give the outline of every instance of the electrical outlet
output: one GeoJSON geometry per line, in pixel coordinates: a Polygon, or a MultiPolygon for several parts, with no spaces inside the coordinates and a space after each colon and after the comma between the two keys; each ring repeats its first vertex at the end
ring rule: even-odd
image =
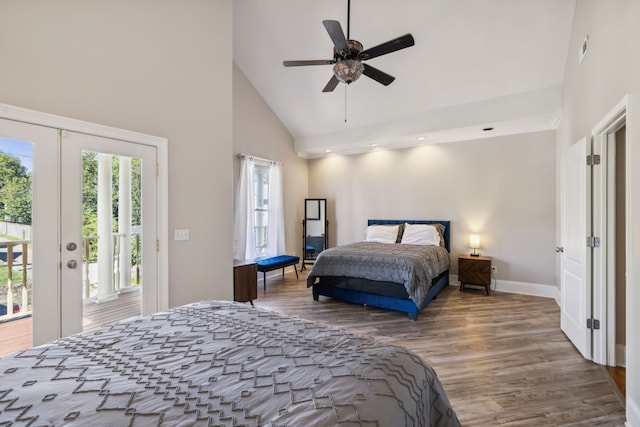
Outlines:
{"type": "Polygon", "coordinates": [[[492,273],[497,274],[497,266],[493,265],[492,265],[491,269],[492,273]]]}
{"type": "Polygon", "coordinates": [[[176,241],[180,241],[189,240],[189,230],[187,229],[176,229],[174,232],[174,240],[176,241]]]}

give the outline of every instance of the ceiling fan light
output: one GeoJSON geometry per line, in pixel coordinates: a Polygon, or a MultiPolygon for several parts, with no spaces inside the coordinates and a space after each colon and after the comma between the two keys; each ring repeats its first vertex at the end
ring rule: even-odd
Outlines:
{"type": "Polygon", "coordinates": [[[349,84],[357,80],[362,74],[364,70],[364,66],[359,60],[348,59],[337,62],[334,66],[333,69],[334,74],[338,80],[344,83],[349,84]]]}

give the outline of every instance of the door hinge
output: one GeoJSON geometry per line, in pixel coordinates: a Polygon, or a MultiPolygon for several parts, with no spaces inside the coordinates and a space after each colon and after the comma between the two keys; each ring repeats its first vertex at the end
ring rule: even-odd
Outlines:
{"type": "Polygon", "coordinates": [[[599,165],[600,163],[600,155],[594,154],[592,155],[587,155],[586,158],[586,163],[588,166],[599,165]]]}
{"type": "Polygon", "coordinates": [[[587,319],[587,328],[590,329],[595,330],[599,330],[600,328],[600,322],[599,320],[590,318],[591,319],[587,319]]]}
{"type": "Polygon", "coordinates": [[[588,236],[587,239],[586,243],[587,247],[593,248],[597,248],[600,247],[600,238],[598,237],[592,236],[588,236]]]}
{"type": "Polygon", "coordinates": [[[159,240],[158,238],[156,241],[156,251],[159,251],[160,247],[159,240]]]}
{"type": "Polygon", "coordinates": [[[156,176],[159,176],[160,171],[160,167],[158,163],[156,165],[156,176]]]}

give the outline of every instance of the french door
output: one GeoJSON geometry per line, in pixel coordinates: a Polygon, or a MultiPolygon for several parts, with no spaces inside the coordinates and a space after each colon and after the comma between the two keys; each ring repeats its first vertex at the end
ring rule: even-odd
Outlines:
{"type": "MultiPolygon", "coordinates": [[[[3,199],[3,225],[13,225],[16,231],[6,230],[2,232],[4,241],[0,246],[9,253],[9,245],[13,245],[12,254],[0,267],[2,292],[0,300],[7,307],[1,327],[3,341],[15,344],[18,340],[17,347],[7,346],[1,350],[3,355],[31,344],[38,344],[60,337],[60,326],[57,320],[60,311],[59,298],[58,236],[60,211],[57,207],[57,195],[59,190],[58,131],[53,128],[28,124],[12,120],[0,119],[0,150],[3,160],[17,159],[27,174],[31,173],[31,183],[21,189],[19,193],[27,193],[26,208],[22,209],[26,214],[26,218],[16,218],[6,212],[7,204],[3,199]],[[33,327],[26,321],[31,314],[33,327]],[[15,242],[25,242],[17,248],[15,242]]],[[[3,184],[1,191],[5,192],[8,187],[4,184],[13,179],[8,170],[3,170],[0,179],[3,184]]]]}
{"type": "Polygon", "coordinates": [[[132,315],[148,314],[158,311],[157,263],[156,166],[156,149],[152,146],[67,131],[61,131],[61,196],[60,200],[61,218],[61,314],[62,336],[94,329],[132,315]],[[96,173],[86,173],[89,169],[97,169],[96,173]]]}
{"type": "MultiPolygon", "coordinates": [[[[16,218],[30,234],[28,239],[7,235],[0,240],[0,248],[11,246],[13,255],[21,253],[14,261],[21,264],[12,270],[14,276],[23,271],[24,287],[9,276],[5,289],[17,313],[7,324],[25,315],[32,315],[32,344],[37,345],[64,336],[96,327],[133,315],[147,314],[159,310],[158,243],[158,209],[157,146],[97,136],[0,118],[0,148],[23,144],[32,148],[27,170],[31,184],[31,218],[16,218]],[[126,310],[118,301],[128,300],[126,310]],[[17,251],[18,244],[24,244],[25,250],[17,251]]],[[[0,329],[4,335],[11,333],[10,327],[0,329]]],[[[12,150],[3,157],[11,162],[12,150]]],[[[5,213],[3,220],[14,220],[5,213]]],[[[7,206],[0,200],[0,209],[7,206]]]]}

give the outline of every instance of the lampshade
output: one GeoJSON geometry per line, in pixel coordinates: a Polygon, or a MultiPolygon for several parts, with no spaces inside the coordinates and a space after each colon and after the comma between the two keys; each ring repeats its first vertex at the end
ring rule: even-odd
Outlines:
{"type": "Polygon", "coordinates": [[[334,65],[333,70],[334,74],[339,81],[349,84],[357,80],[362,74],[364,70],[364,65],[358,60],[347,59],[338,62],[334,65]]]}
{"type": "Polygon", "coordinates": [[[480,248],[480,235],[476,233],[474,233],[470,235],[469,243],[469,247],[473,249],[477,249],[480,248]]]}

